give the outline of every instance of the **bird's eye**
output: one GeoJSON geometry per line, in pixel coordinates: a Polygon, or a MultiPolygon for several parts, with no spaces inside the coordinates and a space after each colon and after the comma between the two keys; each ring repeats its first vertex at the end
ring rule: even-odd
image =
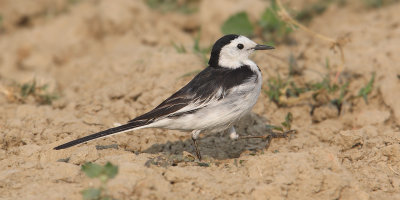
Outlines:
{"type": "Polygon", "coordinates": [[[244,47],[244,45],[242,44],[238,44],[237,47],[239,49],[243,49],[244,47]]]}

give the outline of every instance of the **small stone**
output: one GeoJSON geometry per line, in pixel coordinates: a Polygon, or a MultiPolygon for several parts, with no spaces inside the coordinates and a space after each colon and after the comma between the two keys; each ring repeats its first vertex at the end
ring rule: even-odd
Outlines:
{"type": "Polygon", "coordinates": [[[314,111],[312,117],[313,122],[321,122],[327,119],[336,118],[338,117],[338,110],[334,105],[330,104],[326,104],[324,105],[323,105],[314,109],[314,111]]]}
{"type": "Polygon", "coordinates": [[[362,130],[348,130],[344,131],[340,131],[334,139],[335,143],[341,146],[343,151],[348,150],[358,145],[363,145],[364,143],[363,134],[362,130]]]}

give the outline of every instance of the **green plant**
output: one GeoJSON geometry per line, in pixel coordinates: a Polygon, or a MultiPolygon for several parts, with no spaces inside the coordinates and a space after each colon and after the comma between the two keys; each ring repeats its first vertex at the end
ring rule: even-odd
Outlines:
{"type": "Polygon", "coordinates": [[[197,0],[146,0],[147,5],[151,8],[154,9],[160,10],[162,12],[179,12],[185,14],[190,14],[196,12],[198,9],[198,5],[199,1],[197,0]]]}
{"type": "Polygon", "coordinates": [[[275,0],[276,4],[279,9],[279,17],[288,24],[295,27],[310,34],[314,37],[327,42],[330,44],[330,49],[334,50],[338,50],[339,52],[341,64],[337,67],[336,75],[334,81],[335,82],[337,82],[340,74],[343,72],[345,64],[345,60],[343,48],[350,40],[349,38],[349,34],[344,35],[336,38],[336,39],[320,34],[308,28],[292,17],[284,7],[281,1],[282,0],[275,0]]]}
{"type": "Polygon", "coordinates": [[[172,44],[177,52],[180,53],[186,53],[187,51],[185,47],[181,44],[179,45],[173,42],[172,43],[172,44]]]}
{"type": "Polygon", "coordinates": [[[282,124],[280,125],[268,125],[266,126],[270,129],[279,131],[284,132],[285,128],[288,131],[292,130],[291,129],[291,125],[293,121],[293,116],[291,112],[288,112],[285,117],[284,121],[280,123],[282,124]]]}
{"type": "Polygon", "coordinates": [[[21,85],[20,86],[20,97],[21,95],[23,101],[25,101],[28,96],[30,96],[34,97],[35,101],[40,104],[51,104],[53,100],[57,99],[58,97],[59,96],[53,93],[50,93],[47,91],[48,87],[48,85],[46,84],[42,86],[38,86],[35,79],[30,82],[25,83],[21,85]]]}
{"type": "Polygon", "coordinates": [[[300,87],[294,80],[293,82],[293,77],[298,76],[302,74],[301,70],[298,68],[296,59],[291,53],[288,60],[289,66],[288,64],[289,70],[289,75],[286,79],[282,79],[280,75],[278,73],[276,77],[269,77],[267,84],[267,89],[264,90],[265,94],[269,97],[269,99],[275,103],[279,106],[281,106],[285,105],[285,103],[281,101],[282,97],[290,98],[291,97],[298,97],[303,93],[304,93],[310,90],[309,89],[304,87],[300,87]]]}
{"type": "Polygon", "coordinates": [[[390,5],[391,4],[400,2],[399,0],[363,0],[365,6],[369,8],[380,8],[384,6],[390,5]]]}
{"type": "Polygon", "coordinates": [[[268,89],[264,91],[272,101],[276,103],[278,105],[280,105],[280,97],[282,94],[282,90],[286,87],[287,83],[287,81],[283,81],[280,76],[279,73],[277,77],[278,78],[272,77],[269,78],[267,83],[268,85],[268,89]]]}
{"type": "Polygon", "coordinates": [[[328,59],[325,60],[325,67],[328,71],[323,77],[321,81],[315,82],[303,82],[302,80],[301,73],[293,73],[293,64],[295,61],[294,57],[290,56],[288,65],[289,71],[289,75],[282,78],[279,74],[275,77],[269,77],[267,84],[267,86],[264,91],[272,102],[276,103],[279,106],[291,106],[301,104],[311,105],[312,109],[327,104],[331,104],[336,106],[339,115],[341,112],[342,106],[345,101],[350,102],[357,98],[362,97],[367,104],[368,102],[368,96],[372,91],[375,78],[375,73],[373,73],[371,78],[366,85],[359,90],[358,94],[349,94],[349,85],[351,84],[352,78],[345,81],[335,82],[332,75],[331,67],[328,59]]]}
{"type": "Polygon", "coordinates": [[[329,74],[326,74],[323,79],[319,82],[313,83],[308,83],[306,87],[310,90],[315,91],[325,90],[326,91],[329,93],[331,93],[336,92],[339,88],[340,86],[337,84],[331,81],[329,74]]]}
{"type": "MultiPolygon", "coordinates": [[[[193,47],[192,49],[193,53],[197,55],[201,60],[204,66],[207,66],[208,64],[209,57],[207,56],[210,54],[212,46],[211,45],[208,47],[201,47],[200,44],[200,31],[199,31],[193,40],[194,40],[193,47]]],[[[202,70],[196,70],[189,72],[182,75],[181,77],[185,77],[194,75],[200,72],[202,70]]],[[[175,47],[177,50],[179,52],[177,48],[175,47]]],[[[186,49],[185,50],[186,52],[186,49]]]]}
{"type": "Polygon", "coordinates": [[[285,121],[280,124],[288,130],[291,130],[291,124],[293,120],[293,116],[291,112],[288,112],[286,116],[285,117],[285,121]]]}
{"type": "Polygon", "coordinates": [[[68,3],[71,4],[77,4],[81,2],[81,0],[68,0],[68,3]]]}
{"type": "Polygon", "coordinates": [[[258,23],[262,30],[262,38],[266,41],[272,41],[279,42],[286,41],[288,38],[289,33],[293,31],[292,27],[287,24],[286,22],[282,21],[278,14],[279,9],[277,5],[275,0],[272,0],[270,6],[266,8],[261,17],[258,23]]]}
{"type": "Polygon", "coordinates": [[[368,94],[370,94],[373,88],[373,84],[375,79],[375,73],[373,73],[371,78],[368,83],[367,83],[365,87],[364,87],[359,90],[358,97],[362,97],[367,104],[368,104],[368,94]]]}
{"type": "Polygon", "coordinates": [[[222,33],[227,34],[236,34],[248,36],[252,36],[254,33],[254,28],[249,19],[247,13],[243,12],[240,12],[236,14],[229,17],[224,23],[221,28],[222,33]]]}
{"type": "Polygon", "coordinates": [[[378,8],[383,6],[383,0],[364,0],[365,5],[368,7],[374,8],[378,8]]]}
{"type": "Polygon", "coordinates": [[[208,63],[208,59],[210,59],[206,56],[211,52],[211,46],[204,48],[200,46],[200,30],[194,39],[193,52],[200,57],[200,58],[205,65],[209,64],[208,63]]]}
{"type": "Polygon", "coordinates": [[[277,15],[279,10],[275,0],[272,0],[270,6],[266,8],[260,18],[256,23],[252,23],[249,18],[246,12],[240,12],[235,14],[231,16],[225,21],[221,27],[222,33],[227,34],[235,34],[244,35],[250,37],[255,35],[261,37],[264,41],[268,41],[273,43],[287,41],[289,33],[292,32],[292,28],[277,15]],[[255,30],[261,30],[256,32],[255,30]]]}
{"type": "Polygon", "coordinates": [[[110,200],[114,199],[107,192],[107,182],[118,174],[118,166],[113,165],[109,162],[108,162],[103,166],[93,163],[87,163],[83,165],[82,164],[81,171],[82,171],[90,178],[96,178],[100,180],[101,184],[98,188],[89,188],[82,191],[82,195],[84,200],[110,200]]]}
{"type": "Polygon", "coordinates": [[[334,0],[320,0],[312,4],[306,6],[296,14],[295,13],[295,18],[299,21],[303,22],[307,22],[311,21],[312,18],[323,13],[333,1],[334,0]]]}
{"type": "Polygon", "coordinates": [[[36,90],[36,82],[35,80],[31,81],[33,82],[27,83],[22,84],[20,89],[21,95],[23,98],[28,97],[26,96],[33,94],[31,95],[35,94],[36,90]]]}
{"type": "Polygon", "coordinates": [[[3,17],[0,13],[0,29],[2,29],[3,25],[3,17]]]}

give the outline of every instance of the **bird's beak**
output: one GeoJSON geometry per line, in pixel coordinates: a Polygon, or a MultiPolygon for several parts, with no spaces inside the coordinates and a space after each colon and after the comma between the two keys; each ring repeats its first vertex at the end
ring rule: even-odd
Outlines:
{"type": "Polygon", "coordinates": [[[257,44],[253,49],[256,50],[267,50],[276,49],[274,47],[270,46],[257,44]]]}

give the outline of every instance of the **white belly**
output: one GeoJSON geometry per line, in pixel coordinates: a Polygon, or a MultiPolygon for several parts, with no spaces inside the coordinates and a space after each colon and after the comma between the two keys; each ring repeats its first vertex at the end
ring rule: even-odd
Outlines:
{"type": "Polygon", "coordinates": [[[232,88],[229,92],[222,100],[214,101],[208,105],[191,114],[187,114],[176,118],[166,118],[153,123],[151,127],[156,127],[170,129],[185,130],[189,131],[193,130],[214,131],[221,131],[228,128],[236,121],[251,111],[259,96],[261,89],[262,80],[261,73],[257,73],[257,77],[250,79],[240,86],[232,88]]]}

